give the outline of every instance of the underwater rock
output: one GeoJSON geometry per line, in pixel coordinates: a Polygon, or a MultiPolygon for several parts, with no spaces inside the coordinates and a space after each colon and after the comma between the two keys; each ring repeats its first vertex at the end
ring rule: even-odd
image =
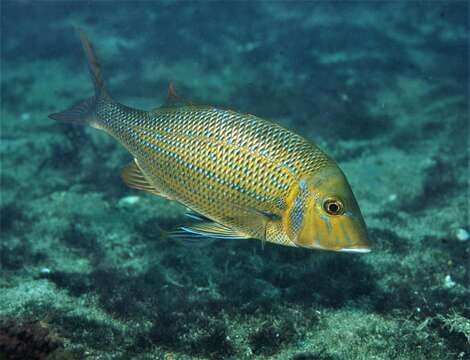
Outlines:
{"type": "Polygon", "coordinates": [[[455,286],[456,284],[456,282],[452,280],[452,279],[451,275],[446,275],[445,279],[444,280],[444,287],[447,288],[451,288],[455,286]]]}
{"type": "Polygon", "coordinates": [[[62,342],[58,336],[48,328],[46,324],[39,321],[33,321],[20,323],[13,320],[9,320],[0,323],[0,359],[17,360],[38,360],[47,359],[49,355],[62,346],[62,342]]]}
{"type": "Polygon", "coordinates": [[[120,207],[124,207],[128,206],[131,207],[135,205],[140,201],[140,197],[138,196],[128,196],[121,198],[118,203],[119,208],[120,207]]]}
{"type": "Polygon", "coordinates": [[[466,241],[470,239],[470,236],[467,230],[463,228],[459,228],[456,232],[456,236],[459,241],[466,241]]]}

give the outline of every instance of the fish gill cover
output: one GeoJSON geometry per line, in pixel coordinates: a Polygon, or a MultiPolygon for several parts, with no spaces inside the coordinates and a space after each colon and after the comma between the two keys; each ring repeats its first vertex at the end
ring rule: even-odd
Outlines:
{"type": "Polygon", "coordinates": [[[69,2],[1,1],[1,60],[0,359],[19,358],[27,353],[48,358],[93,359],[192,359],[463,359],[470,356],[468,164],[468,62],[469,6],[467,2],[139,2],[69,2]],[[292,130],[317,144],[341,165],[354,191],[375,247],[371,254],[328,253],[247,240],[217,241],[196,240],[188,244],[166,237],[168,233],[186,221],[184,206],[124,186],[118,173],[133,158],[108,136],[91,128],[54,122],[46,116],[93,94],[75,27],[86,30],[99,57],[108,91],[121,103],[149,110],[164,104],[169,80],[174,81],[178,94],[196,103],[209,104],[259,116],[292,130]],[[38,345],[49,341],[52,333],[55,346],[38,345]]]}

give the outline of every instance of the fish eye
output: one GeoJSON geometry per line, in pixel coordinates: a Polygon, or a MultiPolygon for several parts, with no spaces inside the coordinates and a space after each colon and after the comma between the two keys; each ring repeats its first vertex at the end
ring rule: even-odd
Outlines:
{"type": "Polygon", "coordinates": [[[324,201],[323,206],[324,209],[328,214],[333,215],[340,215],[344,213],[344,206],[342,202],[339,199],[335,198],[329,198],[324,201]]]}

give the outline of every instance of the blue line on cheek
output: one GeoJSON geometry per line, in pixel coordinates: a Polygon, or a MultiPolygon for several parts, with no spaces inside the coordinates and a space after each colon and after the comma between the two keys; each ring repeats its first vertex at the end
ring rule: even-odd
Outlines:
{"type": "Polygon", "coordinates": [[[315,244],[317,248],[322,248],[320,240],[318,237],[316,237],[315,244]]]}
{"type": "Polygon", "coordinates": [[[323,220],[324,220],[327,226],[328,233],[331,233],[332,229],[332,227],[330,219],[327,215],[323,214],[319,214],[321,215],[319,217],[323,220]]]}
{"type": "Polygon", "coordinates": [[[344,223],[341,223],[340,225],[343,232],[344,237],[349,247],[350,246],[352,245],[352,241],[350,237],[348,232],[347,232],[345,228],[344,223]]]}
{"type": "Polygon", "coordinates": [[[349,212],[346,212],[342,215],[348,217],[354,220],[357,220],[357,217],[352,214],[354,213],[347,211],[349,212]]]}

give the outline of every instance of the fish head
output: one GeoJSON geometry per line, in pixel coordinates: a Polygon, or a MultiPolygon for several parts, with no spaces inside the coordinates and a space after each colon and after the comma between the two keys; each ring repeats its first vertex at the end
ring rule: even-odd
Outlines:
{"type": "Polygon", "coordinates": [[[330,164],[304,181],[305,195],[305,200],[303,220],[296,235],[296,243],[300,246],[311,248],[335,251],[363,253],[369,252],[371,248],[362,214],[349,184],[342,171],[334,164],[330,164]]]}

